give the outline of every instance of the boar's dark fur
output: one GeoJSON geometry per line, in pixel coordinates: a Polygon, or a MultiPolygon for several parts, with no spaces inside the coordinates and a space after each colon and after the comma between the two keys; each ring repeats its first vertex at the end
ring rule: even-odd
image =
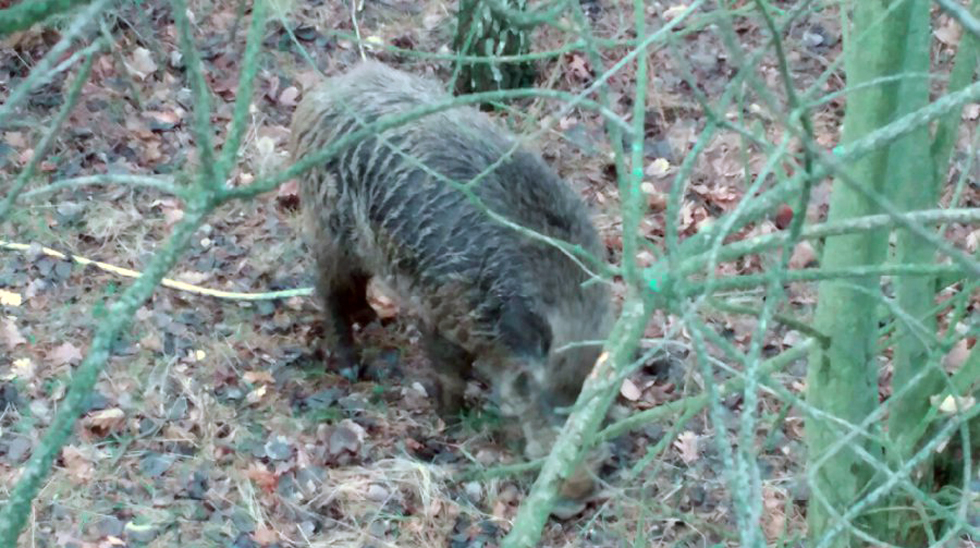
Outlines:
{"type": "MultiPolygon", "coordinates": [[[[317,261],[317,289],[325,309],[325,344],[334,359],[347,367],[358,361],[351,334],[352,322],[368,321],[374,316],[364,294],[370,276],[378,276],[419,314],[427,351],[435,369],[441,410],[452,414],[461,404],[465,381],[472,367],[489,381],[504,414],[520,418],[529,457],[542,456],[548,449],[560,420],[554,409],[572,405],[601,350],[597,344],[562,347],[584,341],[601,341],[607,336],[612,318],[608,286],[592,276],[560,250],[495,221],[448,181],[466,184],[504,156],[516,141],[474,108],[460,107],[435,113],[353,143],[331,159],[307,172],[300,181],[308,242],[317,261]]],[[[294,114],[290,147],[296,161],[375,121],[449,99],[437,84],[374,62],[365,62],[309,91],[294,114]]],[[[470,187],[485,207],[515,223],[545,235],[580,246],[600,259],[605,251],[581,199],[536,155],[520,147],[470,187]]]]}

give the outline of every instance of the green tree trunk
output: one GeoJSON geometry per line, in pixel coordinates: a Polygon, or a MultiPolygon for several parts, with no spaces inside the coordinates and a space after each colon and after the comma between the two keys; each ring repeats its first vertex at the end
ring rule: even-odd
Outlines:
{"type": "MultiPolygon", "coordinates": [[[[468,56],[485,57],[487,61],[476,62],[462,61],[456,88],[460,94],[527,87],[533,83],[535,74],[533,65],[530,61],[508,62],[497,61],[496,57],[526,55],[530,48],[530,27],[508,18],[506,14],[492,9],[490,2],[483,0],[460,0],[457,31],[454,46],[457,53],[468,56]]],[[[496,0],[498,5],[513,13],[525,12],[526,0],[496,0]]]]}
{"type": "MultiPolygon", "coordinates": [[[[860,424],[876,407],[878,398],[875,342],[878,329],[876,315],[879,291],[877,278],[828,281],[820,283],[815,326],[831,338],[827,348],[817,347],[810,356],[807,381],[807,400],[815,409],[853,424],[860,424]]],[[[805,425],[809,457],[808,469],[816,495],[811,497],[808,509],[809,535],[814,546],[835,523],[835,516],[843,513],[867,488],[874,472],[854,449],[859,446],[876,456],[881,452],[861,437],[856,437],[818,466],[826,450],[848,432],[833,421],[810,417],[805,425]]],[[[902,0],[883,0],[872,2],[856,2],[844,53],[848,89],[891,74],[901,66],[905,27],[895,14],[884,17],[891,4],[902,0]]],[[[849,93],[843,128],[842,145],[852,142],[891,121],[894,115],[896,84],[866,86],[849,93]]],[[[884,259],[887,246],[887,231],[877,231],[828,238],[822,257],[822,268],[833,269],[878,264],[884,259]]],[[[833,222],[879,212],[863,194],[837,179],[831,197],[828,221],[833,222]]],[[[881,192],[885,187],[888,165],[888,150],[880,149],[859,159],[848,170],[850,177],[873,192],[881,192]]],[[[845,531],[826,546],[855,547],[858,541],[845,531]]]]}
{"type": "MultiPolygon", "coordinates": [[[[935,343],[936,319],[930,311],[935,302],[935,279],[929,276],[899,277],[895,281],[897,306],[906,314],[906,318],[897,318],[893,359],[892,393],[898,392],[926,367],[933,371],[908,392],[891,403],[887,430],[895,452],[888,460],[894,467],[909,459],[918,447],[924,433],[923,423],[930,405],[929,398],[939,390],[942,377],[936,368],[938,360],[935,343]],[[921,328],[909,324],[909,319],[918,322],[921,328]]],[[[906,211],[935,207],[938,202],[940,180],[928,144],[932,141],[928,126],[922,126],[893,144],[890,150],[888,183],[892,190],[897,207],[906,211]]],[[[910,0],[896,10],[893,17],[908,21],[902,72],[909,74],[924,74],[929,72],[931,39],[930,0],[910,0]]],[[[878,537],[906,545],[919,545],[928,542],[923,529],[909,530],[910,524],[920,521],[903,511],[894,511],[890,515],[878,537]]],[[[935,248],[906,230],[897,233],[894,261],[900,264],[927,264],[935,261],[935,248]]],[[[905,115],[927,105],[929,101],[929,80],[921,78],[909,78],[902,81],[899,87],[896,116],[905,115]]],[[[899,493],[892,508],[909,507],[911,501],[899,493]]],[[[927,492],[931,491],[931,485],[919,484],[927,492]]],[[[928,482],[931,475],[926,473],[921,481],[928,482]]]]}

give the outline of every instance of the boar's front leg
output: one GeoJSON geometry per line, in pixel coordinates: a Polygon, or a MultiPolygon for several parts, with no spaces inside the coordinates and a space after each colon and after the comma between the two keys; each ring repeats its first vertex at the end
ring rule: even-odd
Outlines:
{"type": "Polygon", "coordinates": [[[317,292],[321,298],[324,314],[324,332],[323,345],[330,357],[331,369],[337,372],[347,370],[356,378],[359,368],[359,355],[355,348],[353,338],[353,323],[365,325],[377,318],[377,314],[370,306],[367,300],[366,291],[370,276],[358,270],[352,270],[338,265],[336,259],[327,264],[327,259],[318,260],[317,292]]]}
{"type": "Polygon", "coordinates": [[[424,335],[424,343],[429,358],[432,363],[435,375],[435,392],[434,397],[439,415],[445,419],[453,417],[459,413],[463,405],[466,383],[472,369],[473,357],[470,353],[434,330],[426,329],[424,335]]]}

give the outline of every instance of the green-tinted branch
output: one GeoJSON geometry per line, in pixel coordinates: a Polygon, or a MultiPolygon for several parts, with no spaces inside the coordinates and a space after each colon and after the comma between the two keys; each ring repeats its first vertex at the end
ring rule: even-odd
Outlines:
{"type": "MultiPolygon", "coordinates": [[[[800,240],[813,240],[839,235],[867,232],[897,226],[897,220],[892,215],[878,214],[831,222],[827,222],[804,228],[800,236],[800,240]]],[[[980,224],[980,208],[958,208],[956,209],[936,209],[908,212],[901,215],[910,222],[919,225],[928,225],[944,222],[967,224],[980,224]]],[[[731,261],[746,255],[755,254],[785,244],[789,237],[784,231],[729,244],[722,246],[717,255],[718,261],[731,261]]],[[[708,262],[708,253],[702,253],[686,259],[679,264],[676,270],[678,276],[686,276],[703,268],[708,262]]]]}
{"type": "Polygon", "coordinates": [[[47,155],[62,126],[67,119],[80,97],[80,92],[90,74],[94,57],[90,54],[85,60],[70,88],[65,100],[51,125],[36,148],[29,162],[16,178],[11,189],[0,203],[0,224],[14,204],[22,190],[34,174],[36,168],[47,155]]]}
{"type": "MultiPolygon", "coordinates": [[[[893,264],[891,265],[857,265],[844,268],[826,268],[788,271],[783,274],[783,282],[787,283],[832,280],[857,279],[876,276],[934,276],[944,274],[966,275],[964,269],[955,265],[929,264],[893,264]]],[[[716,279],[713,288],[718,291],[753,288],[766,284],[770,277],[764,273],[759,275],[747,275],[716,279]]],[[[703,295],[707,283],[682,284],[677,291],[683,296],[703,295]]]]}
{"type": "Polygon", "coordinates": [[[121,332],[128,326],[134,313],[150,296],[168,271],[174,266],[214,203],[205,203],[203,207],[191,209],[177,225],[168,241],[149,263],[141,278],[135,282],[109,307],[104,317],[99,318],[98,327],[86,357],[75,371],[71,385],[48,429],[22,470],[18,480],[11,490],[7,503],[0,510],[0,548],[14,548],[17,544],[17,538],[32,508],[31,503],[37,494],[53,463],[70,434],[77,419],[87,408],[88,397],[104,364],[110,356],[113,343],[121,332]]]}
{"type": "Polygon", "coordinates": [[[92,0],[23,0],[17,4],[0,11],[0,36],[5,36],[13,32],[24,30],[55,15],[65,12],[76,6],[86,4],[92,0]]]}
{"type": "MultiPolygon", "coordinates": [[[[60,40],[35,64],[29,75],[12,90],[4,102],[0,104],[0,128],[4,127],[9,117],[13,112],[30,94],[36,88],[48,83],[57,71],[56,67],[60,65],[67,68],[68,64],[59,62],[69,50],[74,42],[111,0],[97,0],[74,18],[69,26],[63,33],[60,40]]],[[[81,56],[88,55],[104,45],[100,40],[74,55],[81,56]]],[[[32,0],[23,3],[30,4],[32,0]]]]}
{"type": "Polygon", "coordinates": [[[240,75],[231,127],[221,153],[217,173],[223,174],[222,179],[231,171],[237,156],[238,149],[245,131],[245,126],[249,113],[254,85],[254,80],[258,70],[258,56],[262,41],[262,35],[265,24],[267,2],[263,0],[254,0],[252,7],[251,22],[248,32],[246,47],[243,57],[243,63],[240,75]]]}
{"type": "Polygon", "coordinates": [[[174,19],[178,31],[181,54],[194,99],[192,128],[195,136],[199,158],[199,167],[212,192],[221,189],[225,182],[214,177],[217,173],[211,136],[213,129],[211,121],[210,92],[204,77],[202,62],[198,51],[194,43],[191,27],[187,15],[186,0],[172,0],[174,19]]]}
{"type": "MultiPolygon", "coordinates": [[[[707,393],[697,395],[666,403],[650,409],[635,413],[607,427],[598,434],[600,441],[610,440],[635,429],[677,413],[685,413],[692,409],[700,410],[706,407],[710,401],[707,393]]],[[[792,348],[778,355],[763,362],[758,369],[758,374],[767,375],[781,370],[793,362],[804,357],[817,343],[816,339],[809,339],[796,345],[792,348]]],[[[722,397],[744,388],[745,377],[737,377],[729,380],[718,386],[718,393],[722,397]]]]}
{"type": "MultiPolygon", "coordinates": [[[[958,46],[949,80],[948,91],[958,91],[967,86],[972,80],[977,68],[978,48],[980,48],[980,31],[976,31],[963,35],[958,46]]],[[[932,156],[937,178],[945,175],[951,152],[955,143],[958,129],[960,125],[960,114],[963,108],[958,108],[949,111],[940,119],[932,145],[932,156]]],[[[950,2],[944,1],[939,3],[946,9],[952,9],[957,12],[965,9],[950,2]]],[[[971,8],[974,13],[980,13],[980,0],[974,0],[971,8]]],[[[960,23],[966,25],[964,18],[960,17],[960,23]]],[[[977,24],[980,30],[980,24],[973,18],[972,22],[977,24]]]]}
{"type": "Polygon", "coordinates": [[[27,199],[69,188],[76,188],[95,185],[103,185],[118,184],[149,188],[168,194],[183,197],[185,189],[175,185],[171,177],[158,177],[130,174],[102,174],[98,175],[85,176],[60,180],[39,188],[24,193],[22,198],[27,199]]]}
{"type": "Polygon", "coordinates": [[[501,548],[535,547],[555,501],[557,491],[564,480],[561,474],[574,469],[582,453],[595,439],[594,434],[604,417],[612,398],[616,392],[613,380],[618,378],[616,373],[632,361],[632,356],[647,321],[648,312],[642,302],[625,303],[623,313],[614,327],[606,346],[607,351],[600,357],[588,378],[575,404],[575,410],[566,422],[555,444],[530,492],[523,502],[510,533],[501,542],[501,548]]]}

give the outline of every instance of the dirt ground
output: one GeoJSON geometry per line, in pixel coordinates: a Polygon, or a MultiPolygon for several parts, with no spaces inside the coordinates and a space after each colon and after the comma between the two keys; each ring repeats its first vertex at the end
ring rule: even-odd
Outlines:
{"type": "MultiPolygon", "coordinates": [[[[366,378],[355,382],[325,370],[316,353],[319,323],[315,301],[305,297],[250,303],[159,288],[116,346],[86,413],[37,501],[21,546],[153,546],[492,547],[505,535],[534,474],[479,474],[521,460],[519,452],[497,433],[500,422],[477,382],[468,389],[470,408],[457,424],[447,425],[436,416],[417,375],[427,365],[411,315],[380,289],[371,298],[384,319],[357,334],[370,367],[366,378]]],[[[113,53],[97,57],[90,82],[30,190],[63,179],[107,172],[179,177],[198,163],[191,128],[193,102],[184,76],[168,1],[122,2],[105,22],[114,39],[113,53]]],[[[412,53],[451,51],[456,6],[440,0],[363,0],[355,10],[341,1],[294,1],[267,26],[248,133],[229,185],[241,186],[285,167],[290,115],[306,89],[321,76],[342,71],[362,55],[354,34],[365,41],[364,54],[413,72],[447,81],[453,65],[412,53]]],[[[543,546],[737,545],[732,504],[710,421],[700,412],[686,423],[654,422],[616,440],[599,492],[580,516],[547,524],[543,546]],[[669,446],[654,459],[643,458],[661,441],[669,446]]],[[[23,303],[0,305],[0,485],[9,487],[52,418],[105,308],[130,279],[44,255],[36,247],[24,252],[0,250],[0,288],[23,296],[23,303]]],[[[139,272],[183,214],[184,203],[156,190],[123,184],[71,188],[27,199],[0,229],[1,240],[46,246],[139,272]]],[[[708,119],[693,89],[715,102],[739,68],[715,26],[704,24],[649,50],[644,189],[651,206],[641,228],[655,248],[663,245],[665,193],[708,119]]],[[[312,286],[311,264],[299,237],[298,199],[294,182],[252,201],[228,204],[214,212],[170,278],[227,291],[254,292],[312,286]]],[[[619,203],[610,143],[595,112],[537,98],[512,102],[492,115],[519,135],[537,134],[531,143],[592,207],[613,262],[621,255],[619,203]]],[[[770,541],[799,542],[808,494],[800,473],[804,452],[801,415],[785,403],[764,397],[760,405],[759,454],[765,501],[764,529],[770,541]]],[[[767,160],[765,152],[731,130],[712,139],[694,167],[678,228],[683,238],[735,208],[767,160]]],[[[216,145],[221,145],[231,117],[249,15],[239,18],[237,3],[195,1],[189,6],[212,95],[216,145]]],[[[617,417],[703,391],[681,332],[670,356],[652,358],[630,374],[612,411],[617,417]]],[[[829,7],[801,16],[784,36],[797,88],[808,88],[837,60],[842,46],[839,13],[829,7]]],[[[64,72],[31,96],[18,125],[5,131],[0,146],[0,171],[9,181],[27,161],[71,83],[64,72]]],[[[63,22],[11,35],[0,43],[0,88],[5,96],[57,40],[63,22]]],[[[580,50],[537,61],[537,86],[577,93],[594,81],[597,70],[580,50]]],[[[621,0],[587,1],[597,36],[610,40],[632,39],[633,6],[621,0]]],[[[773,144],[784,138],[781,116],[754,102],[735,103],[723,116],[773,144]]],[[[828,150],[838,143],[844,101],[839,95],[812,110],[816,136],[828,150]]],[[[628,120],[632,112],[635,66],[629,65],[609,79],[611,108],[628,120]]],[[[757,13],[731,19],[738,45],[750,54],[768,42],[757,13]]],[[[710,321],[733,344],[747,348],[755,323],[751,317],[719,314],[710,321]]],[[[793,283],[781,311],[808,319],[814,306],[814,286],[793,283]]],[[[776,354],[801,340],[800,333],[778,325],[767,332],[763,353],[776,354]]],[[[541,28],[534,35],[533,51],[555,50],[576,38],[558,28],[541,28]]],[[[784,107],[778,67],[770,51],[754,71],[784,107]]],[[[648,33],[661,29],[675,5],[650,1],[646,10],[648,33]]],[[[759,273],[764,260],[753,256],[718,266],[721,275],[759,273]]],[[[650,341],[675,331],[678,320],[658,313],[646,331],[650,341]]],[[[773,378],[800,395],[805,364],[798,363],[773,378]]],[[[785,221],[774,215],[731,236],[736,239],[773,232],[785,221]]],[[[946,71],[957,36],[943,35],[936,46],[936,71],[946,71]]],[[[826,213],[829,182],[816,187],[808,218],[819,221],[826,213]]],[[[817,88],[818,97],[839,91],[845,82],[840,64],[817,88]]],[[[800,246],[791,265],[803,269],[815,259],[812,248],[800,246]]],[[[622,45],[602,49],[607,67],[630,51],[622,45]]],[[[976,185],[961,198],[963,206],[980,206],[976,185]]],[[[949,239],[967,243],[970,229],[953,226],[949,239]]],[[[733,418],[743,402],[733,395],[723,402],[733,418]]],[[[758,305],[761,293],[745,292],[744,302],[758,305]]]]}

